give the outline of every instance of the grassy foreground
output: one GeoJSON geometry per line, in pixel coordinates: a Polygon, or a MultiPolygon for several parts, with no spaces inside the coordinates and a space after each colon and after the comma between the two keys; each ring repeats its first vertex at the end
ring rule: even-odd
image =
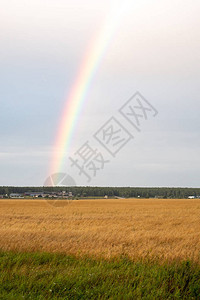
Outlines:
{"type": "Polygon", "coordinates": [[[0,252],[0,299],[103,299],[200,299],[200,265],[196,265],[188,261],[161,264],[154,261],[133,262],[126,258],[113,259],[109,261],[102,259],[97,260],[85,257],[81,258],[59,254],[39,253],[26,253],[0,252]]]}

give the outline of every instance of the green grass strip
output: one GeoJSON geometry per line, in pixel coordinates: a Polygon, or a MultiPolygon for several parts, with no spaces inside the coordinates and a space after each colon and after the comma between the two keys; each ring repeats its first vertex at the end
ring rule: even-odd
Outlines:
{"type": "Polygon", "coordinates": [[[24,253],[0,252],[0,299],[64,299],[200,299],[200,266],[188,261],[159,264],[157,261],[137,262],[133,262],[126,258],[113,259],[109,261],[102,259],[97,260],[85,257],[81,258],[59,254],[41,253],[24,253]]]}

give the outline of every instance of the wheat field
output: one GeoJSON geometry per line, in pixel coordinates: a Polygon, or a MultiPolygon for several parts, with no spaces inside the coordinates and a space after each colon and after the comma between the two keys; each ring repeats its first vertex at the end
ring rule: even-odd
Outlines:
{"type": "Polygon", "coordinates": [[[69,205],[67,200],[60,200],[55,206],[48,203],[56,204],[52,201],[40,200],[18,200],[0,200],[0,247],[2,250],[59,252],[80,256],[87,255],[109,258],[125,255],[133,259],[159,258],[159,260],[175,260],[190,259],[196,262],[200,263],[200,199],[187,200],[167,199],[110,199],[88,200],[74,200],[69,205]]]}

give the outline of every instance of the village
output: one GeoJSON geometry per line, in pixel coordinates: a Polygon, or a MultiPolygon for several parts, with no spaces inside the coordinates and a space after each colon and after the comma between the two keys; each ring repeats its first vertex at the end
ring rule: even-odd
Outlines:
{"type": "Polygon", "coordinates": [[[70,199],[74,197],[72,193],[73,192],[69,192],[63,191],[61,192],[32,192],[16,193],[12,193],[4,195],[0,195],[0,199],[7,198],[15,199],[34,198],[51,198],[66,199],[70,199]]]}

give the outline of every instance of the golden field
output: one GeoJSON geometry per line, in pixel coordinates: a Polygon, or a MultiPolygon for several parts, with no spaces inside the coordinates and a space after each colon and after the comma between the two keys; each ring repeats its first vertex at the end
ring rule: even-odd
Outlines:
{"type": "Polygon", "coordinates": [[[75,200],[68,204],[67,200],[61,200],[55,204],[58,206],[49,205],[54,201],[38,200],[14,199],[12,200],[0,200],[0,246],[1,250],[35,251],[61,252],[78,255],[88,254],[97,257],[102,256],[108,258],[121,255],[126,255],[134,259],[143,258],[150,258],[157,257],[161,260],[185,259],[189,258],[200,263],[200,199],[185,200],[165,199],[110,199],[88,200],[75,200]]]}

